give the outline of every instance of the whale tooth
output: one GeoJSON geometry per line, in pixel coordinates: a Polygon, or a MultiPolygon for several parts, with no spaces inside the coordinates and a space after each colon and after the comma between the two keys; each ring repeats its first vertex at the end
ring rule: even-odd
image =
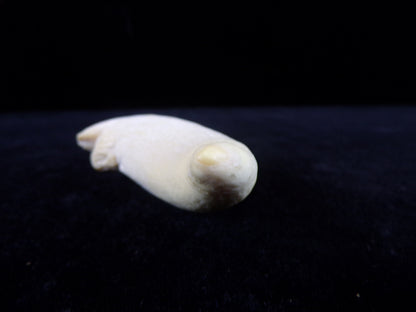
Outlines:
{"type": "Polygon", "coordinates": [[[231,206],[243,200],[251,191],[257,179],[257,161],[247,146],[219,132],[190,121],[168,116],[154,115],[134,115],[106,120],[92,125],[77,134],[76,139],[79,146],[91,152],[90,159],[93,168],[100,171],[117,169],[148,191],[159,198],[179,208],[194,211],[204,212],[216,210],[231,206]]]}

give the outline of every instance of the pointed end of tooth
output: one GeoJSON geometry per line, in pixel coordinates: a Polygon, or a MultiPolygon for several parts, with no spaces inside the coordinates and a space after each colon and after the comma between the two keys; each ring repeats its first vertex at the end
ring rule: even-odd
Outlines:
{"type": "Polygon", "coordinates": [[[209,145],[201,150],[197,155],[197,159],[201,164],[209,166],[215,165],[228,158],[227,152],[217,145],[209,145]]]}

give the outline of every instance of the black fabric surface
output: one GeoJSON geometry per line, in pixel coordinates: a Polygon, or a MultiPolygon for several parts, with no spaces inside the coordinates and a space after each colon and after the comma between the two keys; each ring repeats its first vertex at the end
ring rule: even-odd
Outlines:
{"type": "Polygon", "coordinates": [[[247,144],[255,155],[259,165],[258,181],[251,195],[243,202],[231,209],[213,214],[195,214],[174,208],[157,199],[117,172],[95,172],[89,164],[89,154],[75,145],[75,133],[96,121],[123,115],[149,112],[148,110],[16,113],[3,114],[0,118],[2,171],[0,224],[2,311],[322,311],[379,311],[412,302],[415,292],[416,190],[416,109],[408,107],[349,108],[343,107],[278,108],[233,108],[163,109],[151,111],[193,120],[223,132],[247,144]]]}

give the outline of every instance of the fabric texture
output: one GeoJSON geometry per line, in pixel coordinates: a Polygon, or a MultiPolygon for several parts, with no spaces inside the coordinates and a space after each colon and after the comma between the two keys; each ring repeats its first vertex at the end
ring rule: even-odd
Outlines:
{"type": "Polygon", "coordinates": [[[323,311],[378,311],[411,302],[415,292],[416,228],[416,109],[409,107],[296,107],[237,108],[188,108],[145,110],[127,110],[9,113],[0,116],[2,169],[0,224],[0,267],[3,311],[323,311]],[[176,116],[199,122],[245,143],[256,157],[259,167],[257,184],[247,199],[231,209],[210,214],[197,214],[177,209],[155,198],[119,172],[96,172],[90,167],[89,155],[75,144],[75,134],[92,123],[112,117],[149,112],[176,116]]]}

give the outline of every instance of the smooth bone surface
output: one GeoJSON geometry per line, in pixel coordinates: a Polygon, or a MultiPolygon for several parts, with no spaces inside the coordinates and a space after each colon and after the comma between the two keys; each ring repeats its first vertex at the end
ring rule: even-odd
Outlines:
{"type": "Polygon", "coordinates": [[[121,117],[110,119],[91,125],[77,134],[76,139],[79,146],[86,150],[91,151],[90,160],[93,168],[100,171],[111,170],[118,170],[157,197],[179,208],[202,212],[217,210],[231,206],[243,200],[251,191],[257,179],[257,161],[247,146],[219,132],[196,123],[175,117],[158,115],[145,115],[121,117]]]}

